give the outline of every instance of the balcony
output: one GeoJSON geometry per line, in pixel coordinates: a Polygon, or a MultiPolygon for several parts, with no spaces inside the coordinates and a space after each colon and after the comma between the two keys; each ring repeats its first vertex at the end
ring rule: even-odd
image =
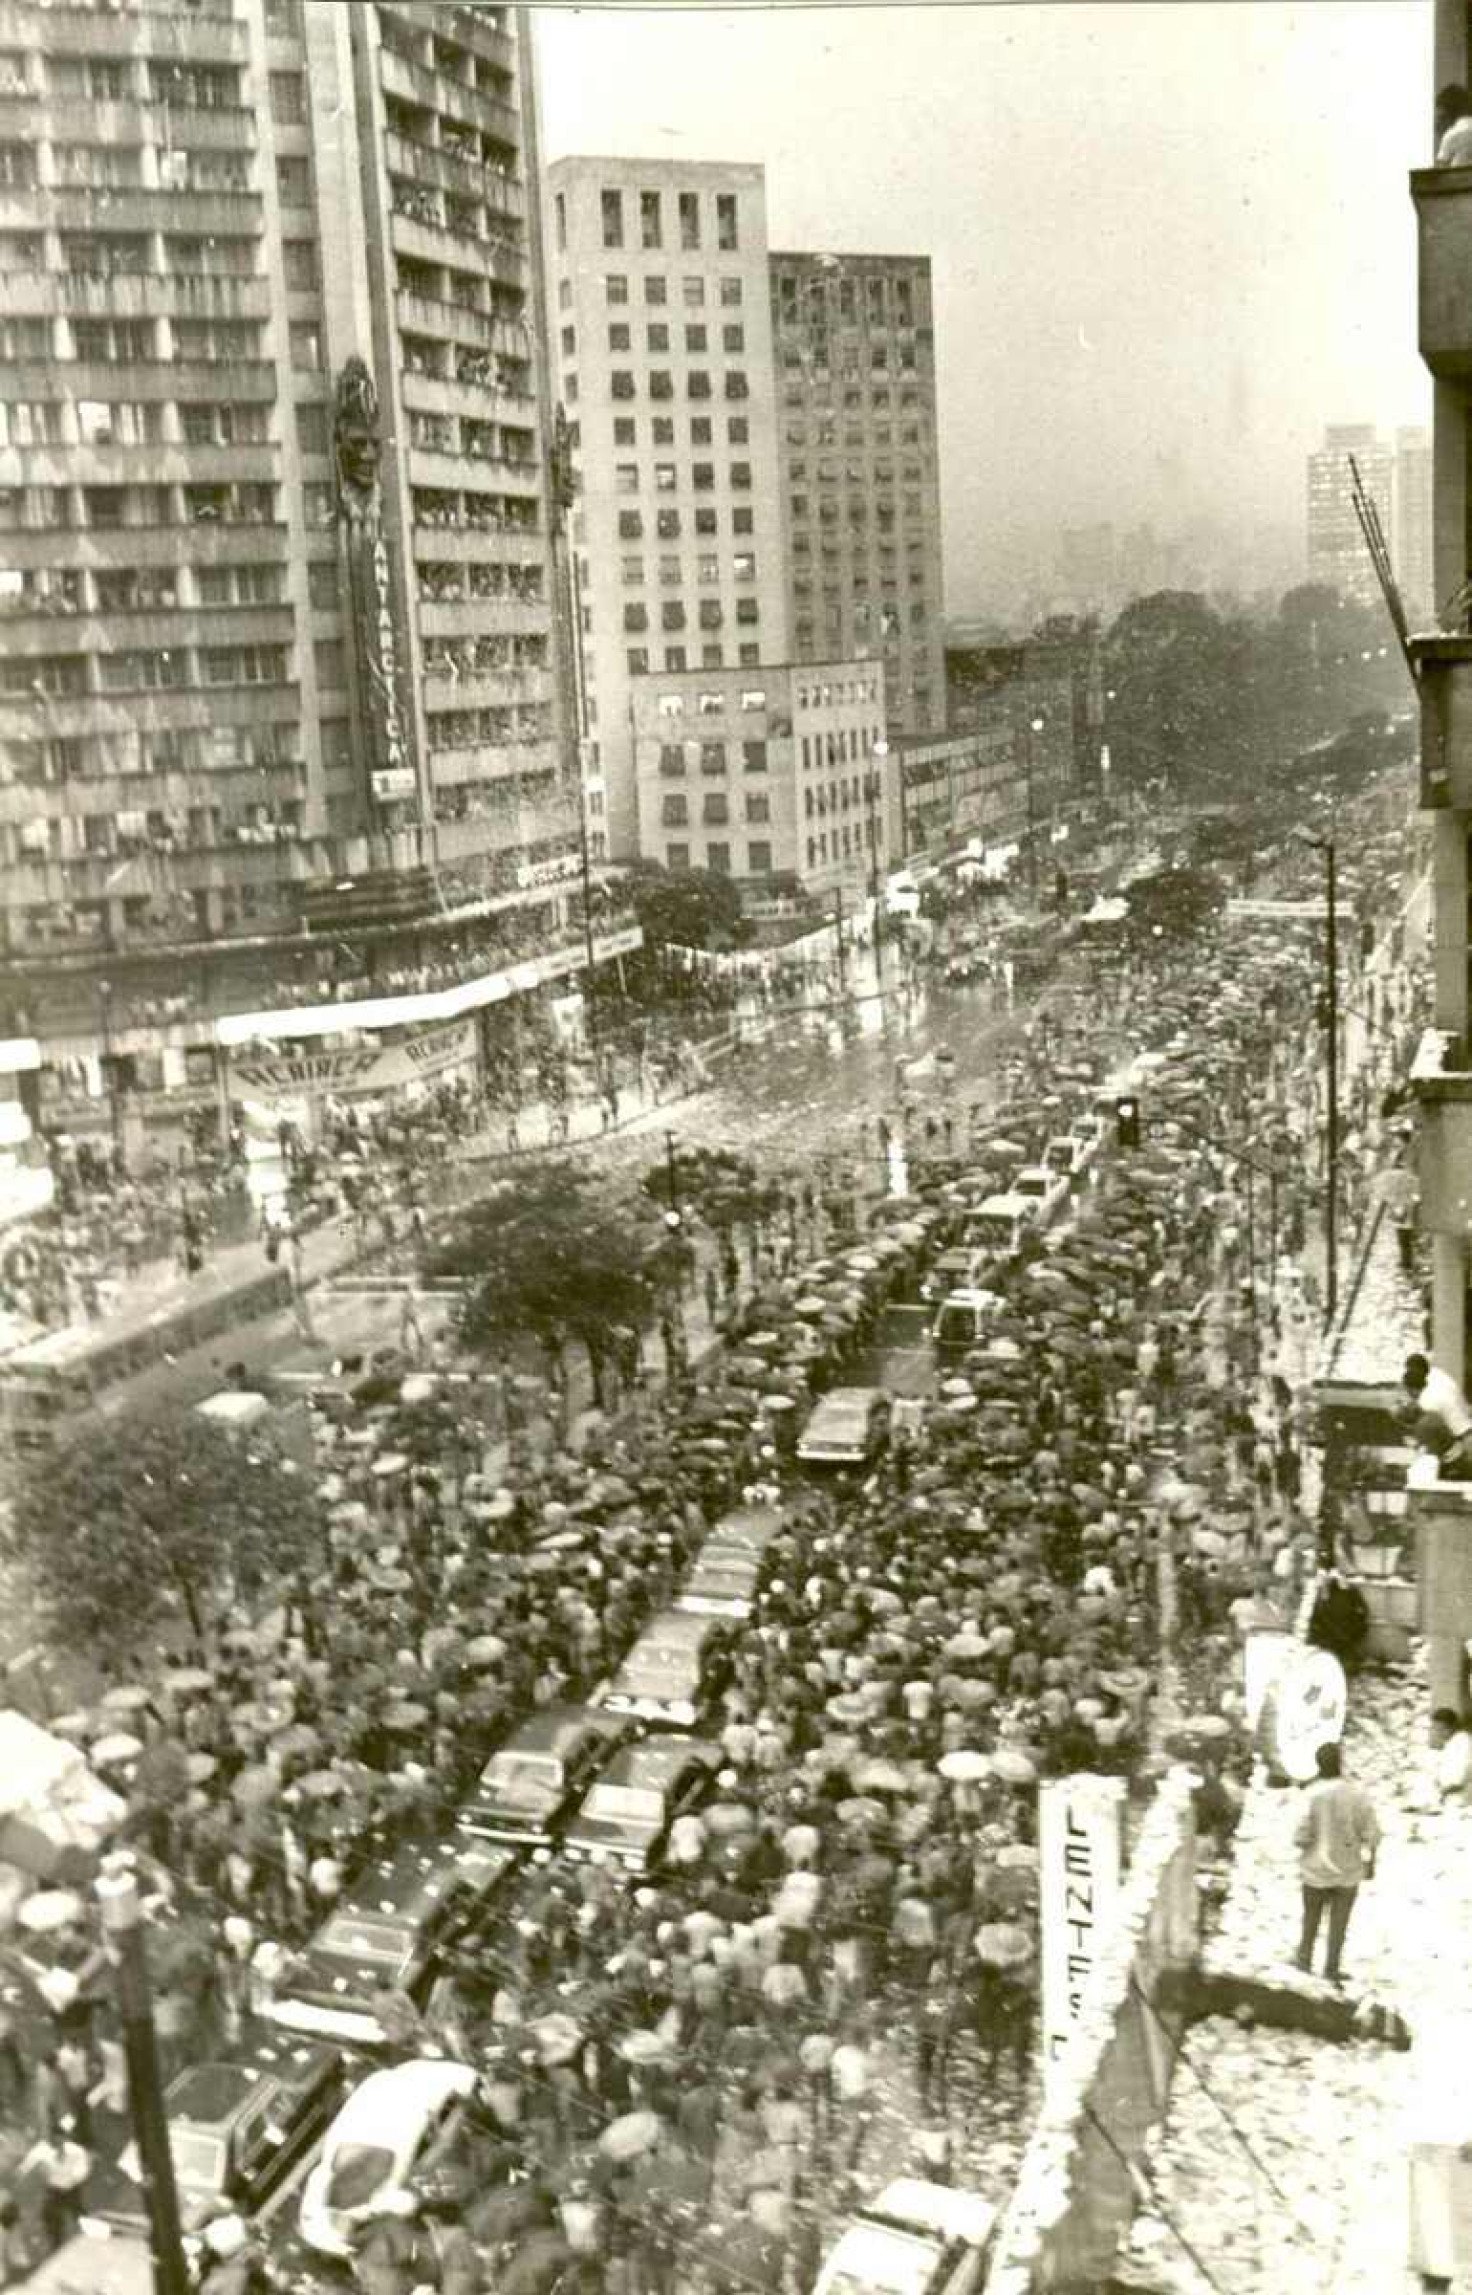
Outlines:
{"type": "Polygon", "coordinates": [[[522,775],[550,777],[558,773],[559,761],[555,744],[550,741],[523,745],[476,743],[464,748],[427,751],[431,783],[434,788],[508,780],[522,775]]]}
{"type": "MultiPolygon", "coordinates": [[[[49,194],[52,221],[62,230],[161,231],[200,237],[214,235],[228,237],[260,234],[264,225],[260,193],[249,191],[222,192],[64,185],[49,194]]],[[[33,226],[34,204],[31,218],[15,217],[18,227],[33,226]]]]}
{"type": "Polygon", "coordinates": [[[453,340],[496,351],[508,357],[523,359],[530,357],[532,339],[525,328],[480,310],[441,298],[426,297],[401,290],[394,296],[397,325],[411,333],[453,340]]]}
{"type": "Polygon", "coordinates": [[[43,16],[32,0],[0,0],[0,46],[19,50],[38,44],[38,19],[46,26],[46,44],[69,54],[84,50],[88,58],[126,59],[138,55],[180,63],[222,64],[243,63],[248,53],[246,25],[227,14],[177,13],[156,8],[110,10],[48,6],[43,16]]]}
{"type": "Polygon", "coordinates": [[[1420,1223],[1429,1231],[1465,1235],[1468,1225],[1468,1173],[1472,1171],[1472,1074],[1467,1046],[1451,1033],[1430,1029],[1422,1035],[1408,1077],[1418,1105],[1418,1167],[1420,1183],[1420,1223]]]}
{"type": "Polygon", "coordinates": [[[1472,810],[1472,634],[1434,633],[1412,637],[1411,646],[1417,668],[1421,718],[1420,762],[1421,766],[1420,804],[1424,809],[1472,810]]]}
{"type": "Polygon", "coordinates": [[[384,92],[414,106],[426,108],[479,128],[504,144],[520,149],[521,123],[515,108],[456,79],[410,62],[385,46],[380,50],[381,82],[384,92]]]}
{"type": "Polygon", "coordinates": [[[1418,321],[1420,353],[1431,372],[1442,379],[1464,377],[1472,372],[1472,168],[1424,168],[1411,173],[1411,189],[1417,215],[1419,263],[1418,321]]]}
{"type": "Polygon", "coordinates": [[[521,221],[526,211],[524,187],[515,179],[501,176],[481,162],[389,132],[386,139],[387,166],[391,172],[401,174],[426,187],[447,190],[460,196],[483,200],[490,212],[508,221],[521,221]]]}
{"type": "Polygon", "coordinates": [[[509,634],[541,635],[550,632],[552,617],[550,604],[510,598],[467,598],[431,601],[421,593],[418,606],[418,625],[422,637],[465,638],[509,634]]]}

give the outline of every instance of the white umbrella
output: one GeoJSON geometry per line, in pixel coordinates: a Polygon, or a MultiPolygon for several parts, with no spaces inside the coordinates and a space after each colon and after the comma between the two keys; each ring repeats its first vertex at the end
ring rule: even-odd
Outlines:
{"type": "Polygon", "coordinates": [[[81,1919],[84,1912],[83,1900],[75,1891],[64,1889],[44,1889],[35,1892],[21,1903],[16,1916],[18,1923],[32,1934],[51,1934],[81,1919]]]}
{"type": "Polygon", "coordinates": [[[141,1740],[128,1733],[119,1730],[97,1740],[90,1750],[90,1758],[93,1763],[105,1766],[122,1765],[136,1760],[144,1750],[141,1740]]]}

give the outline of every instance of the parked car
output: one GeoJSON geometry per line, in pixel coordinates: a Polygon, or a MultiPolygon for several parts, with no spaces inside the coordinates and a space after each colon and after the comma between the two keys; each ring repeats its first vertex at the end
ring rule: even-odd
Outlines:
{"type": "Polygon", "coordinates": [[[983,1343],[989,1324],[1005,1303],[1000,1293],[977,1288],[952,1291],[942,1302],[932,1326],[931,1337],[938,1352],[944,1357],[958,1356],[983,1343]]]}
{"type": "Polygon", "coordinates": [[[349,2096],[326,2132],[320,2157],[303,2186],[298,2225],[304,2241],[318,2251],[344,2260],[352,2256],[352,2227],[376,2214],[453,2148],[463,2129],[467,2100],[478,2085],[477,2069],[454,2059],[412,2059],[372,2073],[349,2096]]]}
{"type": "MultiPolygon", "coordinates": [[[[238,2060],[206,2062],[187,2067],[170,2082],[164,2100],[182,2229],[193,2232],[220,2211],[255,2212],[324,2129],[343,2092],[344,2059],[336,2047],[271,2034],[238,2060]]],[[[113,2165],[89,2179],[82,2229],[95,2237],[119,2231],[147,2235],[148,2219],[141,2164],[131,2141],[113,2165]]]]}
{"type": "Polygon", "coordinates": [[[986,1269],[1004,1267],[1014,1258],[1026,1239],[1038,1226],[1038,1209],[1033,1199],[1010,1190],[985,1198],[965,1216],[964,1240],[981,1251],[986,1269]]]}
{"type": "Polygon", "coordinates": [[[655,1736],[623,1748],[592,1786],[568,1826],[562,1849],[569,1858],[583,1861],[598,1852],[629,1871],[644,1873],[661,1860],[674,1818],[690,1811],[710,1792],[723,1760],[720,1746],[712,1742],[655,1736]]]}
{"type": "Polygon", "coordinates": [[[464,1933],[519,1861],[519,1852],[506,1844],[470,1842],[407,1847],[368,1866],[288,1968],[268,2014],[277,2024],[371,2048],[381,2046],[385,2037],[374,2010],[374,1996],[389,1989],[422,2001],[432,1982],[437,1954],[464,1933]]]}
{"type": "Polygon", "coordinates": [[[594,1702],[610,1711],[678,1729],[693,1729],[710,1701],[712,1665],[726,1648],[730,1628],[719,1618],[671,1609],[656,1618],[634,1644],[610,1681],[601,1688],[594,1702]]]}
{"type": "Polygon", "coordinates": [[[1034,1203],[1039,1225],[1045,1229],[1054,1224],[1067,1208],[1071,1190],[1068,1178],[1057,1173],[1046,1164],[1022,1167],[1016,1174],[1012,1183],[1013,1193],[1034,1203]]]}
{"type": "Polygon", "coordinates": [[[751,1616],[762,1567],[761,1558],[739,1549],[702,1549],[674,1605],[677,1611],[740,1620],[751,1616]]]}
{"type": "Polygon", "coordinates": [[[890,1404],[888,1396],[876,1388],[833,1388],[817,1403],[797,1441],[797,1458],[804,1463],[830,1465],[865,1465],[877,1457],[888,1443],[890,1404]]]}
{"type": "Polygon", "coordinates": [[[628,1724],[605,1712],[577,1706],[555,1706],[533,1715],[488,1762],[471,1796],[455,1815],[458,1830],[480,1837],[534,1848],[552,1842],[566,1813],[574,1805],[593,1774],[628,1732],[628,1724]]]}
{"type": "Polygon", "coordinates": [[[996,2209],[980,2196],[918,2178],[898,2178],[862,2209],[825,2260],[812,2295],[974,2295],[982,2286],[997,2219],[996,2209]]]}
{"type": "Polygon", "coordinates": [[[945,1297],[949,1292],[974,1288],[979,1283],[984,1269],[986,1254],[978,1245],[960,1245],[944,1250],[934,1262],[920,1286],[920,1295],[926,1302],[945,1297]]]}

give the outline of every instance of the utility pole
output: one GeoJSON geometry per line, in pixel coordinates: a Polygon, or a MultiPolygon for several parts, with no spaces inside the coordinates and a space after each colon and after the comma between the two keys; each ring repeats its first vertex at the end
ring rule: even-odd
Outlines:
{"type": "Polygon", "coordinates": [[[100,1876],[96,1884],[105,1944],[114,1970],[128,2078],[129,2105],[149,2221],[154,2295],[189,2295],[191,2281],[183,2249],[176,2187],[163,2098],[151,2004],[137,1876],[129,1869],[100,1876]]]}
{"type": "Polygon", "coordinates": [[[1338,1104],[1339,1068],[1338,1048],[1339,1018],[1337,950],[1337,853],[1333,840],[1323,841],[1327,905],[1325,951],[1327,1003],[1326,1078],[1327,1085],[1325,1203],[1326,1303],[1326,1326],[1333,1323],[1337,1309],[1337,1171],[1339,1116],[1338,1104]]]}
{"type": "Polygon", "coordinates": [[[847,976],[844,934],[844,909],[843,888],[841,880],[835,887],[835,910],[836,956],[840,999],[847,999],[847,976]]]}

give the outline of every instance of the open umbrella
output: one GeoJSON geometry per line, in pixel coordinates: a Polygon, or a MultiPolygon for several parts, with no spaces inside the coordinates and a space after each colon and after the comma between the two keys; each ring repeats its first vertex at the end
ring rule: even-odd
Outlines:
{"type": "Polygon", "coordinates": [[[990,1654],[990,1643],[986,1637],[976,1632],[963,1630],[950,1638],[942,1647],[946,1657],[964,1662],[978,1660],[990,1654]]]}
{"type": "Polygon", "coordinates": [[[331,1798],[345,1789],[346,1780],[340,1771],[334,1768],[322,1768],[308,1773],[296,1780],[294,1789],[302,1797],[308,1799],[322,1799],[331,1798]]]}
{"type": "Polygon", "coordinates": [[[1037,1871],[1039,1864],[1039,1852],[1035,1845],[1021,1842],[1012,1842],[998,1849],[994,1861],[998,1868],[1005,1871],[1037,1871]]]}
{"type": "Polygon", "coordinates": [[[887,1817],[888,1812],[884,1804],[875,1798],[864,1796],[856,1796],[837,1804],[836,1814],[840,1822],[848,1827],[857,1828],[880,1822],[887,1817]]]}
{"type": "Polygon", "coordinates": [[[164,1670],[160,1683],[167,1694],[176,1697],[188,1697],[202,1693],[214,1687],[214,1675],[205,1669],[187,1666],[164,1670]]]}
{"type": "Polygon", "coordinates": [[[411,1701],[385,1708],[382,1717],[383,1726],[393,1734],[411,1734],[423,1727],[431,1717],[425,1706],[411,1701]]]}
{"type": "Polygon", "coordinates": [[[369,1573],[362,1582],[373,1591],[391,1595],[400,1594],[410,1590],[413,1582],[409,1573],[401,1569],[386,1569],[369,1573]]]}
{"type": "Polygon", "coordinates": [[[466,1644],[462,1653],[463,1661],[476,1668],[492,1665],[505,1655],[507,1645],[501,1636],[493,1634],[484,1634],[476,1637],[466,1644]]]}
{"type": "Polygon", "coordinates": [[[1011,1746],[1001,1746],[991,1756],[992,1773],[1006,1783],[1020,1787],[1037,1783],[1038,1773],[1035,1762],[1018,1748],[1011,1746]]]}
{"type": "Polygon", "coordinates": [[[21,1903],[15,1916],[19,1925],[33,1935],[49,1935],[83,1920],[85,1909],[83,1899],[75,1891],[67,1889],[43,1889],[34,1892],[21,1903]]]}
{"type": "Polygon", "coordinates": [[[373,1461],[371,1470],[374,1476],[381,1479],[388,1479],[404,1472],[410,1462],[406,1454],[396,1451],[390,1451],[383,1454],[373,1461]]]}
{"type": "Polygon", "coordinates": [[[943,1756],[938,1765],[938,1774],[949,1781],[959,1783],[974,1783],[992,1775],[991,1756],[976,1749],[963,1747],[955,1749],[943,1756]]]}
{"type": "Polygon", "coordinates": [[[188,1782],[195,1787],[208,1783],[216,1773],[218,1764],[214,1757],[205,1752],[194,1752],[187,1755],[188,1782]]]}
{"type": "Polygon", "coordinates": [[[754,1829],[757,1821],[754,1811],[743,1803],[726,1801],[713,1804],[702,1813],[703,1821],[708,1832],[713,1838],[728,1838],[754,1829]]]}
{"type": "Polygon", "coordinates": [[[120,1685],[105,1692],[100,1702],[104,1710],[109,1713],[135,1713],[149,1705],[152,1693],[142,1685],[120,1685]]]}
{"type": "Polygon", "coordinates": [[[142,1741],[127,1732],[113,1731],[95,1741],[88,1757],[95,1765],[104,1767],[124,1765],[137,1759],[143,1751],[142,1741]]]}
{"type": "Polygon", "coordinates": [[[320,1755],[322,1742],[319,1733],[307,1723],[291,1723],[272,1740],[274,1751],[287,1758],[300,1757],[311,1760],[320,1755]]]}
{"type": "Polygon", "coordinates": [[[893,1760],[877,1759],[865,1763],[858,1769],[854,1780],[861,1793],[900,1793],[909,1790],[910,1780],[905,1770],[893,1760]]]}
{"type": "Polygon", "coordinates": [[[234,1779],[231,1789],[232,1798],[242,1809],[267,1806],[276,1799],[280,1788],[280,1780],[275,1771],[260,1765],[244,1770],[234,1779]]]}
{"type": "Polygon", "coordinates": [[[1032,1941],[1021,1927],[1012,1923],[986,1923],[978,1928],[972,1943],[977,1957],[988,1965],[1004,1968],[1020,1966],[1032,1956],[1032,1941]]]}
{"type": "Polygon", "coordinates": [[[527,2028],[535,2039],[542,2064],[549,2067],[564,2065],[576,2056],[584,2038],[583,2028],[573,2017],[563,2012],[554,2012],[532,2022],[527,2028]]]}
{"type": "Polygon", "coordinates": [[[637,2159],[658,2147],[663,2125],[658,2115],[648,2109],[625,2113],[608,2124],[598,2139],[598,2151],[606,2158],[619,2162],[637,2159]]]}

